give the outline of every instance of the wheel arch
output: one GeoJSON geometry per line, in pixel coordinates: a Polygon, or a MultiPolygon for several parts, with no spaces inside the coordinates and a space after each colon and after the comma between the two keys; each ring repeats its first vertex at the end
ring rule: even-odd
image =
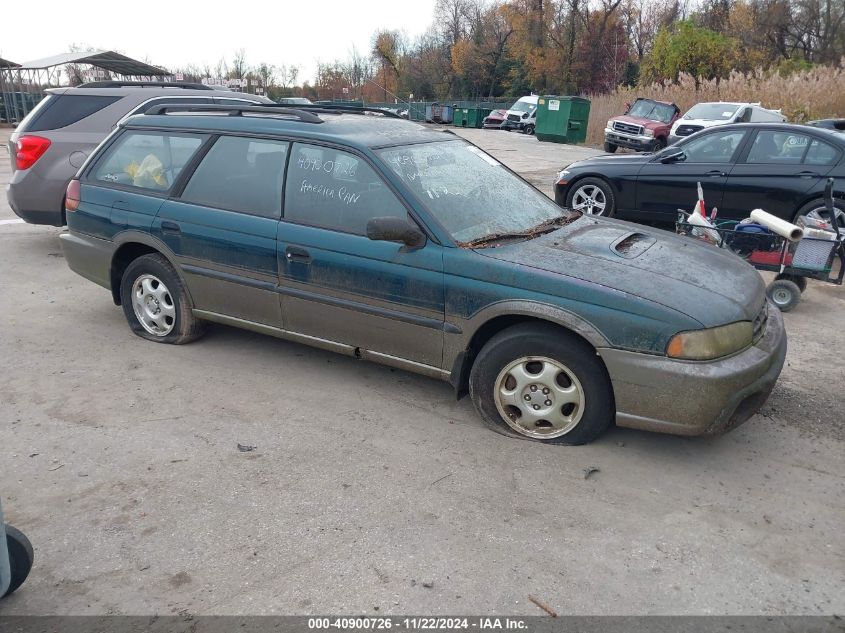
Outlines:
{"type": "Polygon", "coordinates": [[[579,317],[564,310],[541,304],[526,304],[511,302],[505,302],[484,315],[478,315],[473,319],[477,324],[464,347],[455,356],[449,380],[456,392],[456,397],[460,398],[468,392],[469,373],[478,353],[491,338],[505,329],[524,323],[545,323],[553,326],[582,341],[592,349],[609,346],[609,342],[596,328],[579,317]]]}
{"type": "MultiPolygon", "coordinates": [[[[803,208],[811,204],[825,205],[824,193],[823,189],[820,191],[813,191],[812,193],[808,193],[804,198],[799,201],[795,209],[792,217],[790,221],[795,222],[803,208]]],[[[839,191],[834,188],[833,195],[835,202],[839,202],[845,208],[845,191],[839,191]]]]}
{"type": "Polygon", "coordinates": [[[116,237],[115,241],[118,245],[112,257],[109,274],[112,297],[115,305],[121,305],[120,288],[123,274],[130,263],[139,257],[148,254],[159,254],[166,258],[182,281],[188,294],[188,300],[192,303],[188,286],[176,263],[174,254],[159,240],[148,234],[136,232],[125,232],[116,237]]]}
{"type": "Polygon", "coordinates": [[[563,204],[565,207],[569,195],[578,184],[580,182],[587,178],[593,178],[601,180],[606,183],[611,189],[618,202],[620,194],[619,188],[616,185],[612,179],[603,174],[592,172],[582,174],[579,174],[572,179],[567,185],[563,193],[563,204]]]}

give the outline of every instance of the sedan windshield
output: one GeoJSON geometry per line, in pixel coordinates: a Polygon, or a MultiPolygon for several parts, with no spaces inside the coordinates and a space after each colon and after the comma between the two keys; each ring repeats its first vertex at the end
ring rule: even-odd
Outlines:
{"type": "Polygon", "coordinates": [[[633,117],[638,117],[650,120],[659,121],[665,123],[669,123],[672,119],[675,113],[674,107],[670,105],[659,103],[645,99],[640,99],[635,102],[627,114],[633,117]]]}
{"type": "Polygon", "coordinates": [[[428,210],[452,236],[458,243],[468,243],[491,237],[529,233],[535,228],[561,218],[577,217],[577,213],[564,210],[533,187],[516,176],[495,159],[476,147],[462,140],[451,141],[387,148],[379,152],[384,163],[403,180],[428,210]]]}
{"type": "Polygon", "coordinates": [[[739,107],[739,104],[729,103],[701,103],[694,106],[685,114],[683,118],[688,119],[715,120],[728,120],[732,118],[739,107]]]}

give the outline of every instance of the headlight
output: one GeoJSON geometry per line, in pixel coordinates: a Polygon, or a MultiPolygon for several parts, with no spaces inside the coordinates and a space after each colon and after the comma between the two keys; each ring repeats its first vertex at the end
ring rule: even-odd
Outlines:
{"type": "Polygon", "coordinates": [[[747,320],[718,327],[678,333],[670,339],[666,349],[666,355],[672,358],[691,360],[709,360],[725,356],[739,351],[751,345],[753,334],[753,324],[747,320]]]}
{"type": "Polygon", "coordinates": [[[612,129],[614,120],[613,119],[609,119],[607,122],[606,127],[612,129]]]}
{"type": "Polygon", "coordinates": [[[559,172],[559,173],[556,179],[556,184],[561,184],[561,183],[565,184],[569,177],[571,172],[567,170],[563,170],[559,172]]]}
{"type": "Polygon", "coordinates": [[[650,137],[654,137],[654,130],[650,129],[645,129],[644,132],[645,136],[650,137]]]}

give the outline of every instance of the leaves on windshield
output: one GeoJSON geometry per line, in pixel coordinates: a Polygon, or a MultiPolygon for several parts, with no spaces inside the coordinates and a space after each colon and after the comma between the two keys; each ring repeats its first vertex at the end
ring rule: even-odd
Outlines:
{"type": "Polygon", "coordinates": [[[507,233],[507,232],[491,234],[477,239],[465,242],[458,242],[458,245],[463,248],[481,248],[487,246],[492,246],[498,242],[509,239],[520,239],[527,240],[552,231],[569,224],[583,215],[579,212],[573,212],[573,213],[548,220],[526,231],[507,233]]]}

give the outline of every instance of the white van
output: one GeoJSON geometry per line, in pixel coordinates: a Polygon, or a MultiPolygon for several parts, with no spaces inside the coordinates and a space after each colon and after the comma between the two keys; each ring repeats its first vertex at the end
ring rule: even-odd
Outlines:
{"type": "Polygon", "coordinates": [[[713,102],[697,103],[672,125],[669,137],[670,144],[703,129],[719,125],[742,122],[784,122],[787,118],[778,110],[772,110],[764,108],[758,103],[713,102]]]}
{"type": "Polygon", "coordinates": [[[539,96],[537,95],[523,96],[513,104],[509,110],[507,110],[505,119],[501,126],[501,129],[510,130],[514,129],[522,131],[527,134],[534,134],[536,126],[536,114],[539,96]]]}

